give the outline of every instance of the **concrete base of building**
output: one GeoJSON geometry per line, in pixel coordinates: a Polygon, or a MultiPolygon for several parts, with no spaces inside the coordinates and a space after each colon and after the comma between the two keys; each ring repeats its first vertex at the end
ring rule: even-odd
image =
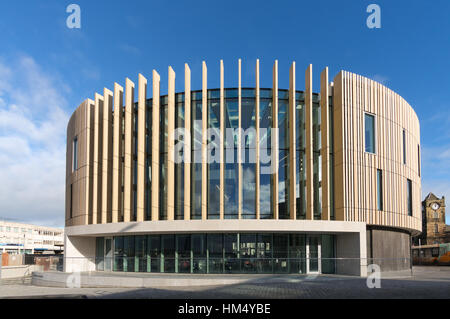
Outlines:
{"type": "Polygon", "coordinates": [[[190,220],[177,220],[173,221],[153,221],[103,224],[66,227],[65,242],[64,271],[69,273],[74,272],[91,272],[96,271],[96,238],[110,236],[124,236],[162,234],[229,233],[282,233],[287,234],[296,233],[310,236],[324,234],[334,235],[336,239],[335,254],[333,258],[337,258],[335,274],[359,276],[365,277],[367,275],[366,224],[361,222],[326,221],[322,220],[190,220]]]}
{"type": "Polygon", "coordinates": [[[409,232],[385,227],[369,226],[366,233],[367,237],[367,252],[368,264],[374,264],[379,266],[382,272],[399,271],[410,271],[412,267],[411,252],[411,237],[409,232]]]}
{"type": "Polygon", "coordinates": [[[17,266],[4,266],[0,267],[0,279],[4,279],[21,278],[29,276],[31,276],[32,273],[36,271],[41,271],[43,270],[43,266],[37,265],[21,265],[17,266]]]}
{"type": "MultiPolygon", "coordinates": [[[[241,284],[249,281],[256,282],[267,282],[267,280],[274,280],[283,276],[276,276],[267,274],[255,275],[246,275],[242,274],[231,275],[209,274],[195,275],[191,274],[187,275],[177,274],[159,274],[137,273],[116,273],[94,272],[75,274],[59,272],[34,272],[32,278],[32,284],[38,286],[70,288],[76,287],[87,288],[104,288],[108,287],[125,288],[146,288],[169,287],[215,286],[220,285],[226,285],[241,284]]],[[[305,275],[301,276],[296,277],[309,278],[305,275]]]]}
{"type": "MultiPolygon", "coordinates": [[[[288,274],[284,275],[262,274],[232,274],[234,275],[208,274],[197,275],[191,274],[159,274],[137,273],[115,273],[95,272],[81,273],[77,275],[61,272],[34,272],[32,278],[32,285],[49,287],[70,288],[151,288],[172,287],[217,286],[243,284],[249,282],[253,284],[258,283],[268,283],[300,281],[316,279],[318,275],[302,275],[288,274]]],[[[337,276],[335,275],[323,275],[326,276],[337,276]]]]}
{"type": "MultiPolygon", "coordinates": [[[[344,278],[348,280],[352,278],[356,280],[362,277],[339,275],[318,275],[282,274],[278,275],[270,274],[179,274],[160,274],[138,273],[88,272],[77,275],[61,272],[34,272],[32,278],[32,285],[44,287],[71,288],[140,288],[197,287],[235,285],[249,283],[253,284],[284,283],[288,283],[306,281],[313,281],[319,278],[332,281],[344,278]]],[[[395,271],[389,272],[381,273],[380,279],[403,279],[412,277],[412,271],[395,271]]]]}

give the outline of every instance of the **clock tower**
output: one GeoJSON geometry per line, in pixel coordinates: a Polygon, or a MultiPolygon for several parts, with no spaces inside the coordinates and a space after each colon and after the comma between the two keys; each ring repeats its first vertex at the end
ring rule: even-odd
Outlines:
{"type": "MultiPolygon", "coordinates": [[[[422,224],[423,222],[422,234],[417,238],[421,238],[421,244],[424,245],[438,244],[445,243],[446,237],[445,210],[445,197],[440,198],[436,197],[433,193],[429,193],[426,197],[422,203],[422,224]]],[[[419,244],[418,239],[417,239],[415,244],[419,244]]]]}

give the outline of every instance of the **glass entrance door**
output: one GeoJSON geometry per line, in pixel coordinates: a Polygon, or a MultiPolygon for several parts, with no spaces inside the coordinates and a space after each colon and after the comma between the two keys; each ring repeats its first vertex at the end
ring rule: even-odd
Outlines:
{"type": "Polygon", "coordinates": [[[310,235],[309,237],[308,235],[307,256],[307,273],[311,273],[316,274],[321,272],[321,258],[320,254],[321,248],[320,237],[315,235],[310,235]]]}
{"type": "Polygon", "coordinates": [[[112,271],[113,255],[113,244],[112,246],[113,241],[111,237],[106,237],[105,240],[104,257],[105,255],[104,270],[107,271],[112,271]]]}

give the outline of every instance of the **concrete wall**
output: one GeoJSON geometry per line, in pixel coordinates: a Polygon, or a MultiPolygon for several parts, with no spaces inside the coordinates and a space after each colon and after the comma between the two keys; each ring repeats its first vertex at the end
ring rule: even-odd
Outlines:
{"type": "Polygon", "coordinates": [[[345,233],[336,235],[336,256],[337,260],[336,265],[336,274],[362,276],[367,276],[367,264],[366,259],[367,255],[366,244],[366,234],[365,233],[345,233]]]}
{"type": "Polygon", "coordinates": [[[31,276],[33,271],[42,271],[43,267],[42,266],[34,265],[22,265],[20,266],[5,266],[1,267],[0,275],[0,279],[19,278],[27,276],[31,276]]]}
{"type": "Polygon", "coordinates": [[[382,272],[389,271],[403,270],[411,268],[411,248],[410,243],[411,239],[409,234],[405,232],[401,232],[389,229],[375,228],[368,228],[367,233],[368,240],[367,243],[367,250],[369,259],[368,262],[376,264],[380,266],[382,272]]]}
{"type": "Polygon", "coordinates": [[[96,241],[95,237],[75,237],[65,235],[65,249],[66,247],[64,258],[64,272],[85,271],[95,271],[95,245],[96,241]]]}

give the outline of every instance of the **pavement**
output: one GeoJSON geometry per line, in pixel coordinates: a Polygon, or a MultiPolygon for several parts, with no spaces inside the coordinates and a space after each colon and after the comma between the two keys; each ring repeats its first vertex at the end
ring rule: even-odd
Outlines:
{"type": "Polygon", "coordinates": [[[450,267],[418,266],[413,268],[412,274],[384,274],[380,282],[380,288],[368,288],[366,278],[336,275],[321,275],[317,276],[297,275],[269,275],[265,276],[251,275],[242,275],[248,277],[247,281],[237,284],[206,286],[172,287],[138,288],[56,288],[32,286],[30,280],[23,279],[11,280],[3,280],[0,287],[0,298],[46,298],[131,299],[165,299],[169,298],[182,299],[263,299],[268,298],[291,299],[310,299],[314,298],[331,299],[371,299],[376,298],[401,299],[405,298],[422,299],[430,299],[439,298],[450,299],[450,267]]]}

